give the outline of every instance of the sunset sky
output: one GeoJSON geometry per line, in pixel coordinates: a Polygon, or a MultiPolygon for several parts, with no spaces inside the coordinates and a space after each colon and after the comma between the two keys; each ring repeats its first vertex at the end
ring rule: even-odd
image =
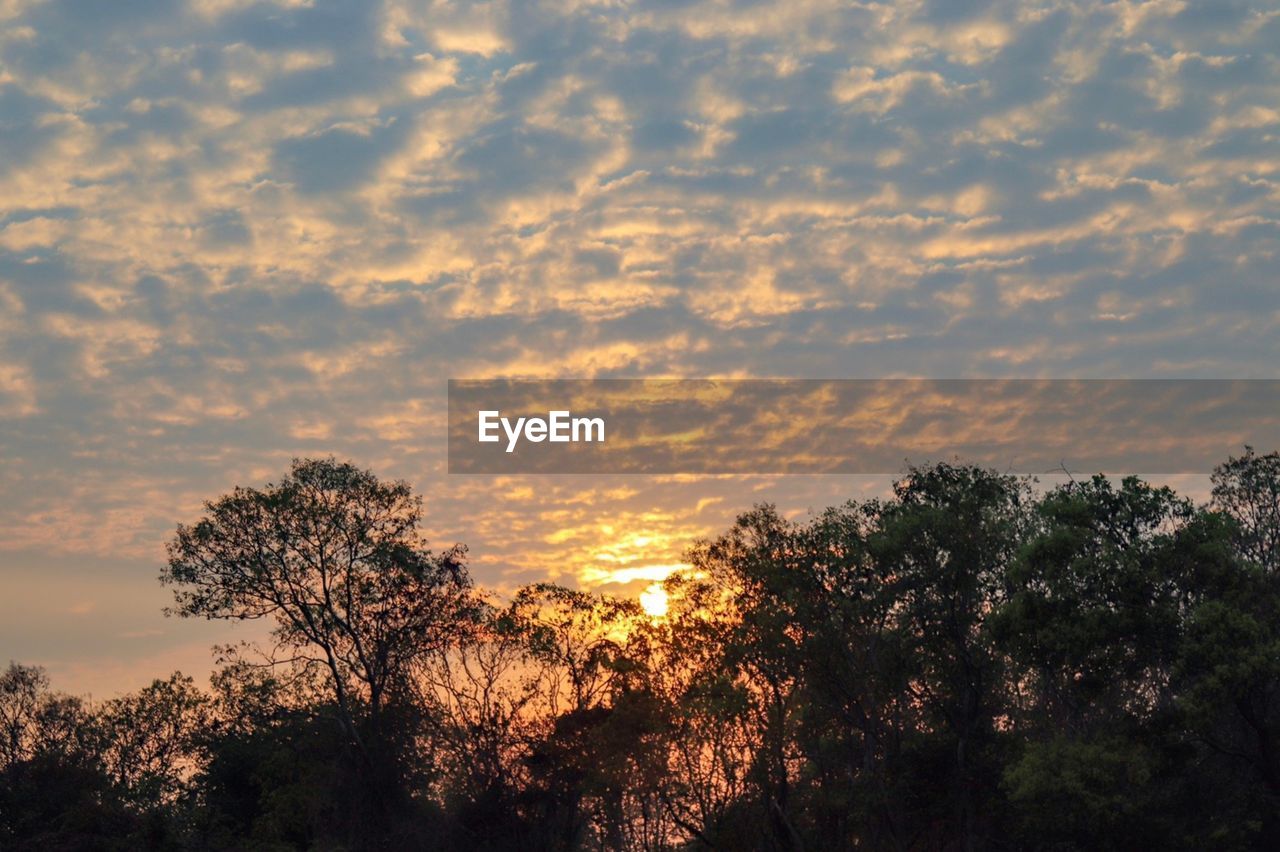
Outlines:
{"type": "Polygon", "coordinates": [[[1280,356],[1280,6],[1229,2],[647,2],[242,2],[234,0],[72,2],[0,0],[0,658],[47,666],[57,688],[107,697],[179,667],[200,678],[212,667],[208,645],[246,634],[161,614],[170,594],[157,583],[166,538],[227,489],[279,479],[295,456],[335,455],[412,485],[425,498],[428,536],[437,547],[466,542],[477,582],[502,591],[542,579],[635,595],[668,573],[694,538],[719,532],[754,501],[771,500],[792,517],[886,487],[882,477],[447,476],[445,379],[499,377],[880,377],[1275,378],[1280,356]]]}

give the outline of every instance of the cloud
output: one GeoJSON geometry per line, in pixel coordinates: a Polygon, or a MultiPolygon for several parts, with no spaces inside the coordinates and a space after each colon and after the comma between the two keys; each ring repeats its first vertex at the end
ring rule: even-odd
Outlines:
{"type": "Polygon", "coordinates": [[[627,483],[637,494],[574,504],[585,484],[538,484],[540,509],[493,498],[505,485],[444,478],[443,381],[447,376],[1146,377],[1272,377],[1280,313],[1275,294],[1280,193],[1280,16],[1250,4],[1120,3],[932,3],[512,2],[211,0],[96,4],[0,2],[0,360],[0,524],[8,550],[135,560],[129,583],[152,585],[158,544],[208,496],[280,475],[292,455],[338,453],[415,484],[426,494],[440,540],[467,539],[483,581],[586,576],[591,547],[545,543],[548,533],[600,523],[653,524],[672,536],[648,564],[678,563],[678,540],[712,531],[754,495],[787,495],[795,507],[840,496],[829,483],[627,483]],[[684,518],[700,500],[717,498],[691,521],[640,521],[650,510],[684,518]]]}

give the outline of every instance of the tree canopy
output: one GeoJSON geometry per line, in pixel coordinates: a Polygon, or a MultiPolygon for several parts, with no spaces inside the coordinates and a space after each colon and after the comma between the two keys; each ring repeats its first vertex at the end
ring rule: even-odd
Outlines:
{"type": "Polygon", "coordinates": [[[719,537],[691,544],[687,569],[667,580],[668,613],[650,618],[632,601],[540,583],[503,597],[472,585],[461,546],[433,553],[420,536],[421,504],[409,488],[332,459],[298,461],[277,485],[238,489],[205,505],[204,517],[175,531],[164,576],[180,616],[270,622],[269,644],[223,648],[209,690],[176,673],[132,694],[94,704],[52,691],[43,671],[14,663],[0,677],[0,848],[618,850],[1280,849],[1280,455],[1247,451],[1216,469],[1211,498],[1202,505],[1137,478],[1073,480],[1057,487],[957,463],[911,468],[886,498],[848,503],[795,522],[767,504],[746,511],[719,537]]]}

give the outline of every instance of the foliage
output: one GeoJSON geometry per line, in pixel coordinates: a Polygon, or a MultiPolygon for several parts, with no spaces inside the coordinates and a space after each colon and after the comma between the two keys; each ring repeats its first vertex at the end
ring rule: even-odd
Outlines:
{"type": "Polygon", "coordinates": [[[688,570],[667,580],[668,614],[650,619],[632,602],[539,583],[502,600],[471,588],[461,547],[433,555],[417,534],[421,506],[408,488],[332,460],[298,462],[280,484],[235,492],[206,505],[206,518],[176,531],[164,580],[173,585],[180,615],[273,621],[272,647],[225,650],[208,693],[180,674],[95,706],[52,692],[41,670],[14,664],[0,677],[0,848],[680,850],[684,849],[1280,849],[1280,456],[1247,451],[1216,470],[1212,500],[1203,507],[1137,479],[1094,478],[1040,491],[1033,482],[955,463],[911,468],[888,499],[845,504],[798,523],[757,505],[721,536],[693,545],[688,570]]]}

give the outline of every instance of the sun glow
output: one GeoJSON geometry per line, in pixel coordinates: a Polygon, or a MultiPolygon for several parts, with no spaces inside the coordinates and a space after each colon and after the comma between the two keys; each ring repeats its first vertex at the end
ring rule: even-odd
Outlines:
{"type": "Polygon", "coordinates": [[[668,596],[660,583],[653,583],[644,590],[639,596],[640,605],[648,616],[658,618],[665,616],[668,610],[668,596]]]}

